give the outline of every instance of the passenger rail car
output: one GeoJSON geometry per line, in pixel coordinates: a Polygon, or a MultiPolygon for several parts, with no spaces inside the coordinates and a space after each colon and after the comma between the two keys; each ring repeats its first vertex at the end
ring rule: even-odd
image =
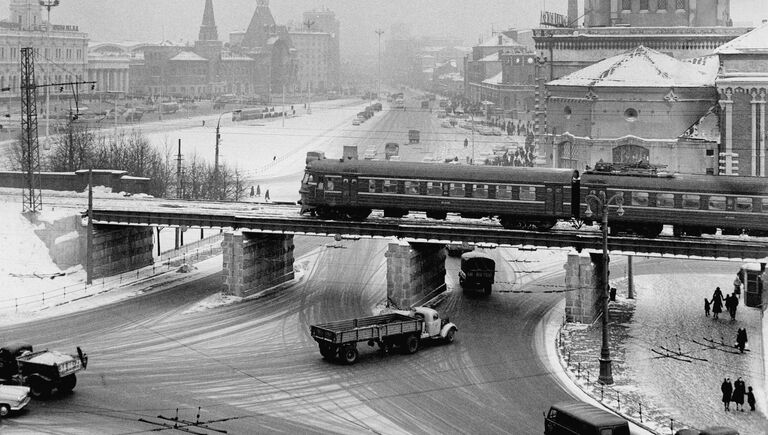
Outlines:
{"type": "Polygon", "coordinates": [[[647,236],[657,236],[665,225],[672,225],[676,236],[713,234],[720,228],[723,234],[738,234],[742,232],[762,236],[768,235],[768,183],[759,178],[699,175],[670,175],[648,176],[593,172],[583,173],[569,169],[450,165],[408,162],[344,161],[325,159],[310,162],[307,166],[300,191],[302,210],[325,219],[365,219],[374,209],[383,210],[385,217],[401,217],[412,211],[425,212],[429,218],[445,219],[448,213],[457,213],[464,217],[474,218],[487,217],[498,218],[504,228],[525,228],[550,229],[559,221],[600,219],[596,204],[589,205],[594,213],[590,218],[585,216],[587,194],[605,191],[608,198],[621,192],[625,213],[621,216],[615,213],[616,205],[611,205],[610,229],[612,234],[626,231],[647,236]]]}

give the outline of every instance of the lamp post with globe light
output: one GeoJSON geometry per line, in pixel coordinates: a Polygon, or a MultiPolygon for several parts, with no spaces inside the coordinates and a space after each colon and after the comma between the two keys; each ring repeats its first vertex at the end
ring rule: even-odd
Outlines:
{"type": "Polygon", "coordinates": [[[608,217],[611,204],[617,205],[616,214],[621,217],[624,213],[624,210],[622,206],[624,201],[623,193],[616,193],[608,199],[605,189],[598,192],[592,191],[585,197],[587,208],[584,215],[589,218],[593,215],[592,206],[602,214],[602,238],[603,246],[602,250],[603,262],[603,283],[604,289],[602,297],[603,303],[602,330],[602,343],[600,356],[599,383],[608,385],[613,384],[612,369],[612,363],[610,354],[608,334],[609,296],[610,289],[609,274],[608,233],[608,217]]]}

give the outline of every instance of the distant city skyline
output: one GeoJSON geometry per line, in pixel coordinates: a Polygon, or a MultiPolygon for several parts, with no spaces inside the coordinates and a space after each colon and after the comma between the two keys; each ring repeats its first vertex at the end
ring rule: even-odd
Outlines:
{"type": "MultiPolygon", "coordinates": [[[[301,23],[302,12],[326,7],[334,12],[341,24],[340,37],[342,57],[348,58],[360,55],[375,55],[377,42],[376,29],[384,30],[383,43],[390,37],[390,25],[404,23],[410,27],[412,36],[449,36],[460,39],[468,46],[476,44],[479,39],[490,37],[492,29],[496,31],[512,28],[530,28],[538,26],[539,13],[542,9],[565,14],[568,0],[538,0],[534,1],[512,0],[392,0],[385,2],[369,0],[338,0],[327,2],[312,0],[271,0],[270,7],[277,24],[301,23]]],[[[52,23],[78,25],[94,42],[157,42],[164,40],[195,42],[198,33],[205,1],[201,0],[61,0],[60,5],[51,11],[52,23]]],[[[246,29],[255,8],[254,0],[214,0],[215,17],[220,39],[227,42],[231,31],[246,29]]],[[[732,16],[735,24],[759,25],[762,19],[768,19],[768,2],[764,0],[739,0],[731,3],[732,16]]],[[[7,18],[10,0],[0,0],[0,17],[7,18]]],[[[579,0],[579,11],[583,12],[583,0],[579,0]]]]}

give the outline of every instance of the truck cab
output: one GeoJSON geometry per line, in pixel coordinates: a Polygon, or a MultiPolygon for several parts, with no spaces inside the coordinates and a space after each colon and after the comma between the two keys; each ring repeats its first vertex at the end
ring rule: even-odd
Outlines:
{"type": "Polygon", "coordinates": [[[457,329],[455,324],[451,323],[448,318],[443,319],[435,309],[421,306],[412,309],[408,314],[413,317],[424,320],[424,325],[420,339],[442,338],[447,342],[452,342],[454,334],[457,329]]]}

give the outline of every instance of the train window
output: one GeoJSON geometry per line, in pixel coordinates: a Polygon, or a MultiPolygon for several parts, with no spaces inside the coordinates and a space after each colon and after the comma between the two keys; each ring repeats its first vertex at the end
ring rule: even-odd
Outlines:
{"type": "Polygon", "coordinates": [[[764,213],[768,213],[768,198],[762,198],[761,201],[761,211],[764,213]]]}
{"type": "Polygon", "coordinates": [[[427,185],[427,195],[436,196],[442,196],[443,192],[442,185],[442,183],[438,182],[428,182],[427,185]]]}
{"type": "Polygon", "coordinates": [[[522,201],[536,201],[536,188],[533,186],[520,186],[519,191],[519,199],[522,201]]]}
{"type": "Polygon", "coordinates": [[[335,180],[330,178],[326,180],[326,189],[330,191],[333,191],[335,186],[335,180]]]}
{"type": "Polygon", "coordinates": [[[701,209],[700,203],[700,199],[699,195],[683,194],[683,202],[682,204],[684,209],[701,209]]]}
{"type": "Polygon", "coordinates": [[[668,208],[674,208],[674,194],[668,193],[657,193],[656,198],[656,203],[657,207],[668,208]]]}
{"type": "Polygon", "coordinates": [[[371,193],[375,193],[376,191],[376,183],[374,179],[369,179],[368,182],[368,192],[371,193]]]}
{"type": "Polygon", "coordinates": [[[478,184],[480,185],[475,185],[473,190],[472,193],[472,197],[475,198],[488,198],[488,188],[487,186],[483,184],[478,184]]]}
{"type": "Polygon", "coordinates": [[[384,180],[383,185],[382,192],[385,193],[397,193],[397,181],[393,180],[384,180]]]}
{"type": "Polygon", "coordinates": [[[710,196],[709,201],[709,209],[712,210],[726,210],[726,198],[723,196],[710,196]]]}
{"type": "Polygon", "coordinates": [[[496,198],[499,199],[507,199],[507,200],[512,198],[511,190],[511,186],[497,186],[496,189],[496,198]]]}
{"type": "Polygon", "coordinates": [[[738,197],[736,199],[735,207],[736,211],[743,212],[753,212],[753,203],[752,198],[738,197]]]}
{"type": "Polygon", "coordinates": [[[413,181],[405,181],[405,193],[411,195],[419,195],[419,182],[413,181]]]}
{"type": "Polygon", "coordinates": [[[631,205],[636,206],[641,206],[645,207],[649,205],[649,192],[640,192],[632,191],[631,194],[631,205]]]}
{"type": "Polygon", "coordinates": [[[465,192],[464,185],[463,183],[451,183],[450,186],[450,196],[453,197],[463,197],[465,196],[465,192]]]}

